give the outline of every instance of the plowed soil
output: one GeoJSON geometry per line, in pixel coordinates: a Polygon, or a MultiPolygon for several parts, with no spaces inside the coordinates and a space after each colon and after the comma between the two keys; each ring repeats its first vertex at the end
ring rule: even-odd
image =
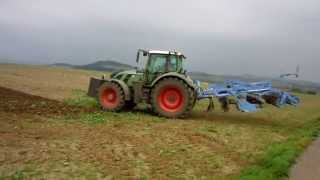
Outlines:
{"type": "Polygon", "coordinates": [[[67,105],[62,102],[28,94],[0,86],[0,177],[11,178],[19,176],[34,179],[67,179],[72,178],[99,179],[119,177],[138,179],[145,176],[166,178],[179,176],[185,173],[189,166],[193,166],[196,174],[206,171],[207,174],[215,175],[219,172],[229,174],[246,162],[239,159],[236,153],[229,153],[225,157],[217,154],[224,151],[224,145],[211,140],[207,135],[189,131],[196,126],[189,124],[182,124],[178,121],[170,125],[146,122],[140,122],[128,123],[124,120],[106,125],[89,126],[82,123],[63,123],[62,120],[65,115],[72,115],[73,119],[77,119],[78,115],[82,113],[91,114],[99,111],[93,108],[87,108],[67,105]],[[192,162],[206,157],[210,158],[194,166],[192,162]],[[220,161],[225,162],[227,168],[221,166],[220,161]],[[218,160],[209,159],[215,154],[218,160]],[[186,166],[182,167],[181,161],[187,162],[186,166]],[[187,132],[178,132],[177,129],[183,129],[187,132]],[[190,156],[186,160],[184,155],[190,156]],[[173,167],[179,167],[180,169],[173,169],[173,167]]]}
{"type": "Polygon", "coordinates": [[[3,87],[0,87],[0,110],[9,113],[33,114],[44,116],[60,115],[58,116],[69,114],[77,114],[83,112],[92,112],[96,110],[92,108],[87,108],[67,105],[62,102],[54,100],[49,99],[42,97],[28,94],[14,90],[3,87]]]}

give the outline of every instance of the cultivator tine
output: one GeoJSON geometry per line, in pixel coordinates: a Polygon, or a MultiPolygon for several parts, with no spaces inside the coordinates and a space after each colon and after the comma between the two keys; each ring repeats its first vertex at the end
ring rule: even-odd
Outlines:
{"type": "Polygon", "coordinates": [[[221,97],[218,99],[221,104],[221,107],[224,112],[228,112],[230,110],[229,106],[229,102],[227,97],[221,97]]]}
{"type": "Polygon", "coordinates": [[[209,99],[209,104],[207,108],[207,112],[211,112],[214,108],[214,104],[213,97],[212,95],[209,99]]]}

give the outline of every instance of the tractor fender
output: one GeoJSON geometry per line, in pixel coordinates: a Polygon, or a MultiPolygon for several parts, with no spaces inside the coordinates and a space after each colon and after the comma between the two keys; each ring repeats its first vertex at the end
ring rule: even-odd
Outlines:
{"type": "Polygon", "coordinates": [[[127,101],[131,99],[131,96],[129,88],[123,81],[116,79],[111,79],[110,82],[112,82],[116,83],[122,88],[124,93],[125,99],[127,101]]]}
{"type": "Polygon", "coordinates": [[[168,72],[170,73],[166,73],[158,77],[152,82],[151,87],[152,87],[158,82],[164,78],[171,77],[177,78],[182,80],[183,81],[189,86],[193,89],[195,89],[195,85],[190,77],[186,75],[181,74],[174,72],[168,72]]]}

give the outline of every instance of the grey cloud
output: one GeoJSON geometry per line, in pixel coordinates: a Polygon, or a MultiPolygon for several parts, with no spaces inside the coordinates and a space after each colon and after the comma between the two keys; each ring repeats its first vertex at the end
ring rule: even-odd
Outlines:
{"type": "Polygon", "coordinates": [[[129,0],[108,1],[96,0],[87,1],[71,0],[66,1],[32,0],[26,1],[20,0],[1,0],[0,5],[0,57],[4,59],[14,59],[22,62],[49,63],[66,61],[70,63],[81,64],[103,59],[113,59],[132,64],[134,63],[135,52],[137,48],[168,49],[175,49],[183,51],[188,57],[188,64],[191,69],[220,74],[252,74],[273,76],[293,70],[297,64],[301,64],[302,78],[319,82],[320,54],[319,50],[320,44],[320,2],[313,0],[302,1],[298,0],[275,0],[211,1],[187,1],[171,0],[157,1],[139,0],[135,1],[129,0]]]}

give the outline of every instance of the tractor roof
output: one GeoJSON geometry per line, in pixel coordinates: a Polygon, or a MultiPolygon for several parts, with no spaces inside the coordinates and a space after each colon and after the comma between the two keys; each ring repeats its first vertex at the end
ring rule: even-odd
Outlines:
{"type": "Polygon", "coordinates": [[[181,52],[175,51],[169,51],[155,50],[149,50],[148,53],[151,54],[171,54],[180,56],[184,56],[181,52]]]}

